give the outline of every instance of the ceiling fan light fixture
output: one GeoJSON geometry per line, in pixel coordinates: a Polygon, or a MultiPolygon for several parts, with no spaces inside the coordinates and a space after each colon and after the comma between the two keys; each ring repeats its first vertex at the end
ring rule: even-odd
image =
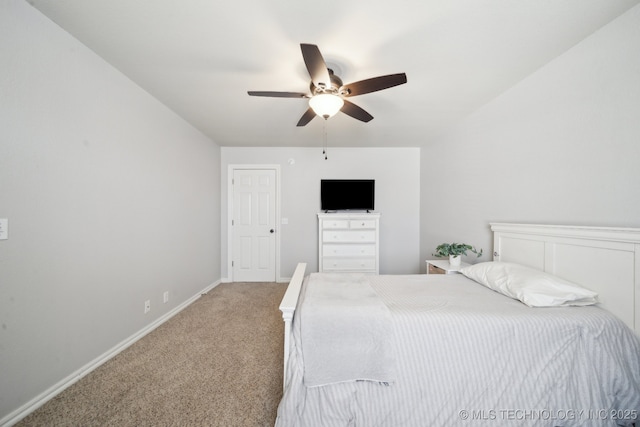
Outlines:
{"type": "Polygon", "coordinates": [[[344,103],[343,99],[337,95],[325,93],[326,94],[318,94],[310,98],[309,105],[317,115],[327,119],[333,116],[343,107],[344,103]]]}

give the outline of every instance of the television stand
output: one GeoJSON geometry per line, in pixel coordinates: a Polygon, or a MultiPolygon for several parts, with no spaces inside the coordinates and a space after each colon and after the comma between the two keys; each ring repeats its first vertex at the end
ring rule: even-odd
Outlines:
{"type": "Polygon", "coordinates": [[[361,212],[350,212],[318,213],[319,227],[319,272],[342,272],[379,273],[379,220],[380,214],[376,213],[360,211],[361,212]]]}

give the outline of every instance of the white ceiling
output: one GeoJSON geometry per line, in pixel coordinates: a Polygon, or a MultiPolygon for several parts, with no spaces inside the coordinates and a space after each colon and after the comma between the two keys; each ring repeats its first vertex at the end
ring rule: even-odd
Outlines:
{"type": "Polygon", "coordinates": [[[340,113],[326,123],[330,146],[421,146],[630,8],[640,0],[328,0],[318,3],[299,0],[47,0],[28,0],[35,7],[221,146],[321,146],[324,119],[316,118],[304,128],[295,125],[308,106],[305,99],[248,97],[247,90],[307,92],[310,80],[300,52],[299,43],[317,43],[328,65],[347,83],[381,75],[406,72],[408,84],[349,99],[372,114],[375,119],[366,124],[340,113]]]}

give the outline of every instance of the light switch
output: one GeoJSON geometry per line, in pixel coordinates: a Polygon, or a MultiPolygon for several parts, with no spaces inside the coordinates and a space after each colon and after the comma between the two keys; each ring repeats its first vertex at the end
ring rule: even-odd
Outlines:
{"type": "Polygon", "coordinates": [[[287,225],[288,223],[288,218],[281,218],[281,224],[283,225],[287,225]]]}
{"type": "Polygon", "coordinates": [[[8,219],[6,218],[0,218],[0,240],[7,240],[8,238],[8,219]]]}

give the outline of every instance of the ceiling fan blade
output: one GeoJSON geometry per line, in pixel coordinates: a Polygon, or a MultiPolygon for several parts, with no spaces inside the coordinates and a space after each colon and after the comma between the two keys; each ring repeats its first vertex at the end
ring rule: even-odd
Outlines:
{"type": "Polygon", "coordinates": [[[359,95],[377,91],[403,84],[407,82],[407,78],[405,73],[400,73],[394,74],[367,79],[345,85],[341,89],[346,92],[342,95],[347,97],[359,95]]]}
{"type": "Polygon", "coordinates": [[[315,86],[319,86],[323,85],[328,88],[331,87],[331,81],[328,69],[318,47],[312,44],[301,44],[302,55],[307,69],[315,86]]]}
{"type": "Polygon", "coordinates": [[[344,100],[344,104],[340,111],[356,119],[364,122],[368,122],[373,119],[373,116],[360,107],[350,102],[351,101],[344,100]]]}
{"type": "Polygon", "coordinates": [[[312,108],[308,108],[306,112],[302,116],[297,124],[298,127],[303,126],[304,126],[310,122],[316,115],[316,114],[312,108]]]}
{"type": "Polygon", "coordinates": [[[288,98],[305,98],[309,96],[303,93],[293,92],[288,92],[266,91],[248,91],[249,96],[275,97],[288,98]]]}

